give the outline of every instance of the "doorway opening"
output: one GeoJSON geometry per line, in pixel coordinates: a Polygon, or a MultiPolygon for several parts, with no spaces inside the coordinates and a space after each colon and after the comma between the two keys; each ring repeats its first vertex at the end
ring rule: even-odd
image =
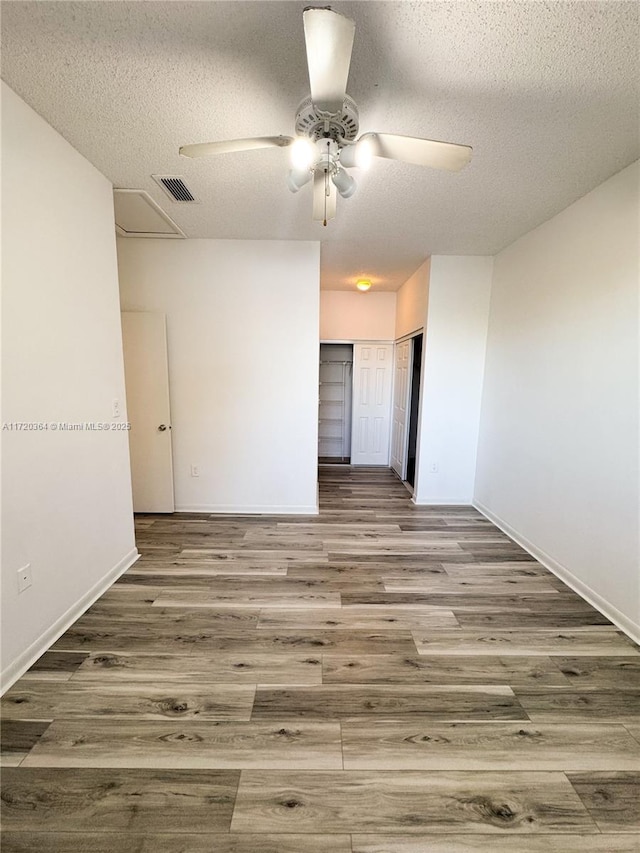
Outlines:
{"type": "Polygon", "coordinates": [[[418,419],[422,360],[423,335],[419,334],[412,339],[412,362],[409,426],[407,452],[406,480],[414,489],[415,485],[416,458],[417,452],[418,419]]]}
{"type": "Polygon", "coordinates": [[[318,461],[322,464],[349,464],[351,460],[353,344],[336,344],[322,343],[320,347],[318,461]]]}

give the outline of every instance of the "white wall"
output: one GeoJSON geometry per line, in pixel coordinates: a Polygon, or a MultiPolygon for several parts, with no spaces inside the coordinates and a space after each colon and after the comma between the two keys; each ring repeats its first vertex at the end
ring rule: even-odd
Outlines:
{"type": "MultiPolygon", "coordinates": [[[[2,83],[2,165],[3,241],[2,272],[3,305],[2,346],[3,422],[104,422],[111,424],[113,400],[125,401],[111,184],[15,94],[2,83]]],[[[3,431],[2,526],[2,679],[4,689],[29,665],[135,557],[127,432],[48,431],[3,431]],[[18,596],[17,570],[30,562],[33,585],[18,596]]]]}
{"type": "Polygon", "coordinates": [[[377,292],[320,291],[320,340],[343,340],[350,341],[393,340],[395,336],[396,292],[377,292]]]}
{"type": "Polygon", "coordinates": [[[274,241],[154,240],[118,239],[122,310],[165,312],[167,321],[176,510],[221,512],[315,512],[317,508],[317,444],[319,347],[319,243],[274,241]],[[200,467],[200,477],[190,477],[191,464],[200,467]]]}
{"type": "Polygon", "coordinates": [[[426,322],[430,272],[430,261],[429,257],[402,286],[397,293],[395,327],[395,340],[400,338],[424,327],[426,322]]]}
{"type": "Polygon", "coordinates": [[[418,454],[414,498],[416,503],[471,503],[473,497],[492,270],[492,257],[432,256],[428,292],[428,313],[424,348],[418,454]],[[435,473],[430,470],[435,463],[438,469],[435,473]]]}
{"type": "Polygon", "coordinates": [[[496,256],[482,413],[476,492],[477,504],[611,617],[640,638],[638,459],[638,297],[639,267],[638,244],[639,168],[636,162],[496,256]]]}

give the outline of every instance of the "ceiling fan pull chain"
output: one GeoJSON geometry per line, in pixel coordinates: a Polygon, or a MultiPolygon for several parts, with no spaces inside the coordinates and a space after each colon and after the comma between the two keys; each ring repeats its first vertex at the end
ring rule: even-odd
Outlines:
{"type": "Polygon", "coordinates": [[[326,227],[327,225],[327,200],[330,190],[328,182],[328,173],[326,170],[324,175],[325,181],[324,204],[324,213],[323,226],[326,227]]]}
{"type": "Polygon", "coordinates": [[[326,143],[327,147],[327,164],[324,175],[325,179],[324,206],[324,215],[323,226],[326,227],[327,225],[327,200],[330,194],[331,190],[329,180],[330,154],[330,143],[328,139],[326,143]]]}

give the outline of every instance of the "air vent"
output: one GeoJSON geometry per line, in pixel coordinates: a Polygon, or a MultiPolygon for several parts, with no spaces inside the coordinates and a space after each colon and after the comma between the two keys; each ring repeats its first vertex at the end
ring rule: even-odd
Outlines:
{"type": "Polygon", "coordinates": [[[186,184],[183,177],[179,176],[166,176],[152,175],[153,178],[172,200],[179,203],[198,203],[197,199],[189,189],[186,184]]]}

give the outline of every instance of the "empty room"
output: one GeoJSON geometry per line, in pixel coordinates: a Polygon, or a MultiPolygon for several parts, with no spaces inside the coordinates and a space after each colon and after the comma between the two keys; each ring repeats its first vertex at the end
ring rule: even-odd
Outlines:
{"type": "Polygon", "coordinates": [[[636,853],[640,843],[640,7],[637,2],[359,0],[312,6],[296,0],[4,0],[1,5],[2,449],[1,841],[3,853],[636,853]]]}

